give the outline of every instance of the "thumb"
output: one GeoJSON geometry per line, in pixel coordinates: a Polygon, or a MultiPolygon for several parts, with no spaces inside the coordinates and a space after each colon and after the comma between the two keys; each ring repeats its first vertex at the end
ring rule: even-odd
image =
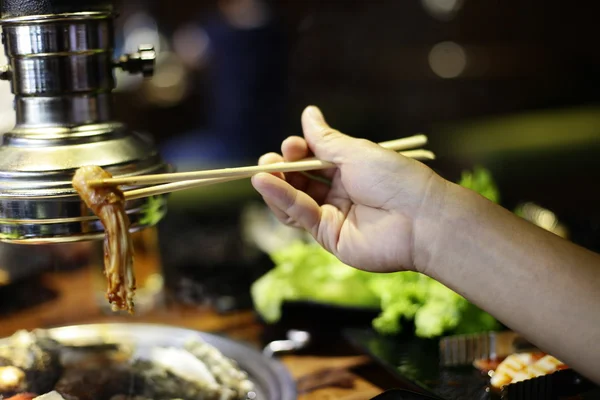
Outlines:
{"type": "Polygon", "coordinates": [[[309,106],[304,111],[301,119],[304,136],[311,150],[317,158],[337,164],[341,163],[347,154],[356,154],[355,150],[358,145],[357,140],[338,131],[330,127],[325,120],[320,110],[315,106],[309,106]]]}

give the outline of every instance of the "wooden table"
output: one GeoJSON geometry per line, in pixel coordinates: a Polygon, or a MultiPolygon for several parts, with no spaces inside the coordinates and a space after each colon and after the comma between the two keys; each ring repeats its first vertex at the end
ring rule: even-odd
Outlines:
{"type": "MultiPolygon", "coordinates": [[[[173,305],[141,315],[131,316],[122,316],[108,315],[101,310],[94,295],[93,284],[94,277],[91,268],[83,268],[74,271],[48,272],[41,277],[43,285],[55,291],[59,295],[52,300],[3,317],[0,321],[0,336],[8,336],[20,329],[44,328],[71,324],[109,322],[141,322],[166,324],[210,332],[223,333],[235,339],[244,341],[256,347],[260,346],[260,338],[263,328],[256,320],[252,312],[240,312],[222,315],[209,308],[191,307],[173,305]]],[[[301,393],[298,398],[302,400],[319,400],[338,399],[349,400],[369,399],[382,392],[382,389],[353,372],[352,368],[369,364],[370,360],[363,356],[328,357],[316,355],[288,355],[281,358],[296,381],[300,382],[310,376],[331,369],[343,369],[351,381],[353,388],[325,387],[301,393]]]]}

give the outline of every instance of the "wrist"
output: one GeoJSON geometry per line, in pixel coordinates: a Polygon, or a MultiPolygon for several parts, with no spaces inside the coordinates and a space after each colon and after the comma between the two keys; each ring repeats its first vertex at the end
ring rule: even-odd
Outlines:
{"type": "Polygon", "coordinates": [[[453,239],[457,238],[461,231],[468,228],[467,210],[472,208],[470,192],[462,187],[444,179],[438,175],[434,175],[428,191],[423,201],[422,207],[415,220],[413,238],[413,258],[415,270],[428,276],[435,277],[437,268],[443,268],[442,262],[445,256],[451,257],[451,251],[453,247],[453,239]]]}

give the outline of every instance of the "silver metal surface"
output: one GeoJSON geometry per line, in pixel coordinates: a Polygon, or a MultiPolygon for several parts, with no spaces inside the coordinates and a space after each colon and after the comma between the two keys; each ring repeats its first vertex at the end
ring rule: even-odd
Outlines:
{"type": "Polygon", "coordinates": [[[93,53],[85,54],[44,55],[40,56],[32,55],[25,58],[13,58],[11,68],[13,76],[19,79],[12,79],[12,92],[17,95],[61,95],[79,93],[108,92],[115,86],[110,73],[113,63],[109,53],[93,53]]]}
{"type": "Polygon", "coordinates": [[[515,332],[509,331],[502,332],[491,332],[478,334],[458,335],[445,337],[440,340],[440,361],[442,366],[451,366],[472,365],[473,362],[479,360],[495,360],[502,358],[519,351],[533,351],[537,349],[521,336],[515,332]]]}
{"type": "Polygon", "coordinates": [[[32,128],[54,126],[62,126],[64,121],[68,121],[74,126],[102,123],[107,123],[111,121],[112,111],[110,94],[106,93],[99,93],[97,94],[83,94],[60,97],[18,97],[15,102],[17,121],[20,128],[32,128]]]}
{"type": "Polygon", "coordinates": [[[0,182],[0,188],[4,191],[13,187],[21,175],[26,179],[25,183],[30,183],[35,186],[35,176],[42,177],[41,173],[54,173],[51,181],[59,185],[61,177],[71,179],[70,170],[85,165],[99,165],[108,167],[114,172],[120,174],[137,172],[137,165],[143,165],[156,159],[158,155],[154,150],[151,142],[145,141],[143,137],[138,134],[129,132],[117,125],[98,125],[89,127],[90,131],[79,132],[79,136],[74,132],[62,137],[55,135],[44,136],[42,131],[5,134],[0,152],[0,181],[8,177],[12,180],[4,185],[0,182]]]}
{"type": "MultiPolygon", "coordinates": [[[[115,85],[113,70],[118,67],[131,72],[151,76],[156,56],[151,46],[142,46],[138,52],[114,60],[113,14],[96,12],[55,15],[31,16],[0,20],[3,30],[3,43],[10,65],[0,70],[0,78],[10,80],[15,99],[16,125],[11,131],[4,134],[0,148],[0,241],[31,244],[66,242],[100,238],[103,234],[103,227],[83,203],[72,187],[70,181],[77,168],[88,165],[101,166],[115,176],[123,176],[165,172],[171,170],[160,158],[150,137],[132,132],[113,118],[111,93],[115,85]]],[[[166,211],[166,200],[164,196],[127,202],[126,208],[132,222],[131,230],[135,231],[157,223],[166,211]]]]}
{"type": "Polygon", "coordinates": [[[297,396],[295,383],[286,368],[278,361],[264,356],[257,350],[244,344],[223,337],[182,328],[149,324],[131,324],[109,323],[60,327],[47,330],[50,336],[62,343],[82,346],[106,343],[130,346],[134,348],[134,357],[141,358],[148,358],[153,347],[162,346],[170,346],[182,348],[187,340],[198,338],[202,339],[219,350],[226,356],[236,361],[242,369],[248,373],[250,379],[256,386],[256,400],[296,400],[297,396]]]}
{"type": "Polygon", "coordinates": [[[9,23],[3,20],[3,33],[5,50],[10,63],[12,74],[12,90],[15,95],[35,95],[39,96],[66,95],[74,93],[85,93],[110,92],[115,84],[112,72],[113,64],[113,33],[112,19],[108,13],[104,18],[93,18],[85,20],[46,22],[9,23]]]}
{"type": "Polygon", "coordinates": [[[310,343],[311,337],[309,332],[296,330],[291,330],[287,332],[287,340],[278,340],[268,343],[263,350],[263,354],[268,357],[272,357],[276,355],[282,354],[304,349],[310,343]]]}

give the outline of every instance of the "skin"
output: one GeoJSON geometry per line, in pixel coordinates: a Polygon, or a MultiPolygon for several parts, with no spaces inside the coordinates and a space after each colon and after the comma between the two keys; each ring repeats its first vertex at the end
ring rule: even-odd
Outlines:
{"type": "Polygon", "coordinates": [[[254,186],[277,217],[284,223],[307,230],[320,244],[343,262],[356,268],[376,272],[411,270],[425,274],[448,286],[497,318],[506,325],[600,385],[600,256],[530,223],[472,191],[445,180],[423,164],[382,148],[367,140],[353,138],[329,127],[319,109],[311,106],[302,115],[303,137],[291,137],[282,142],[282,154],[270,153],[260,158],[260,164],[299,160],[311,156],[334,163],[338,167],[319,172],[332,181],[330,186],[297,173],[283,174],[257,174],[252,180],[254,186]]]}

